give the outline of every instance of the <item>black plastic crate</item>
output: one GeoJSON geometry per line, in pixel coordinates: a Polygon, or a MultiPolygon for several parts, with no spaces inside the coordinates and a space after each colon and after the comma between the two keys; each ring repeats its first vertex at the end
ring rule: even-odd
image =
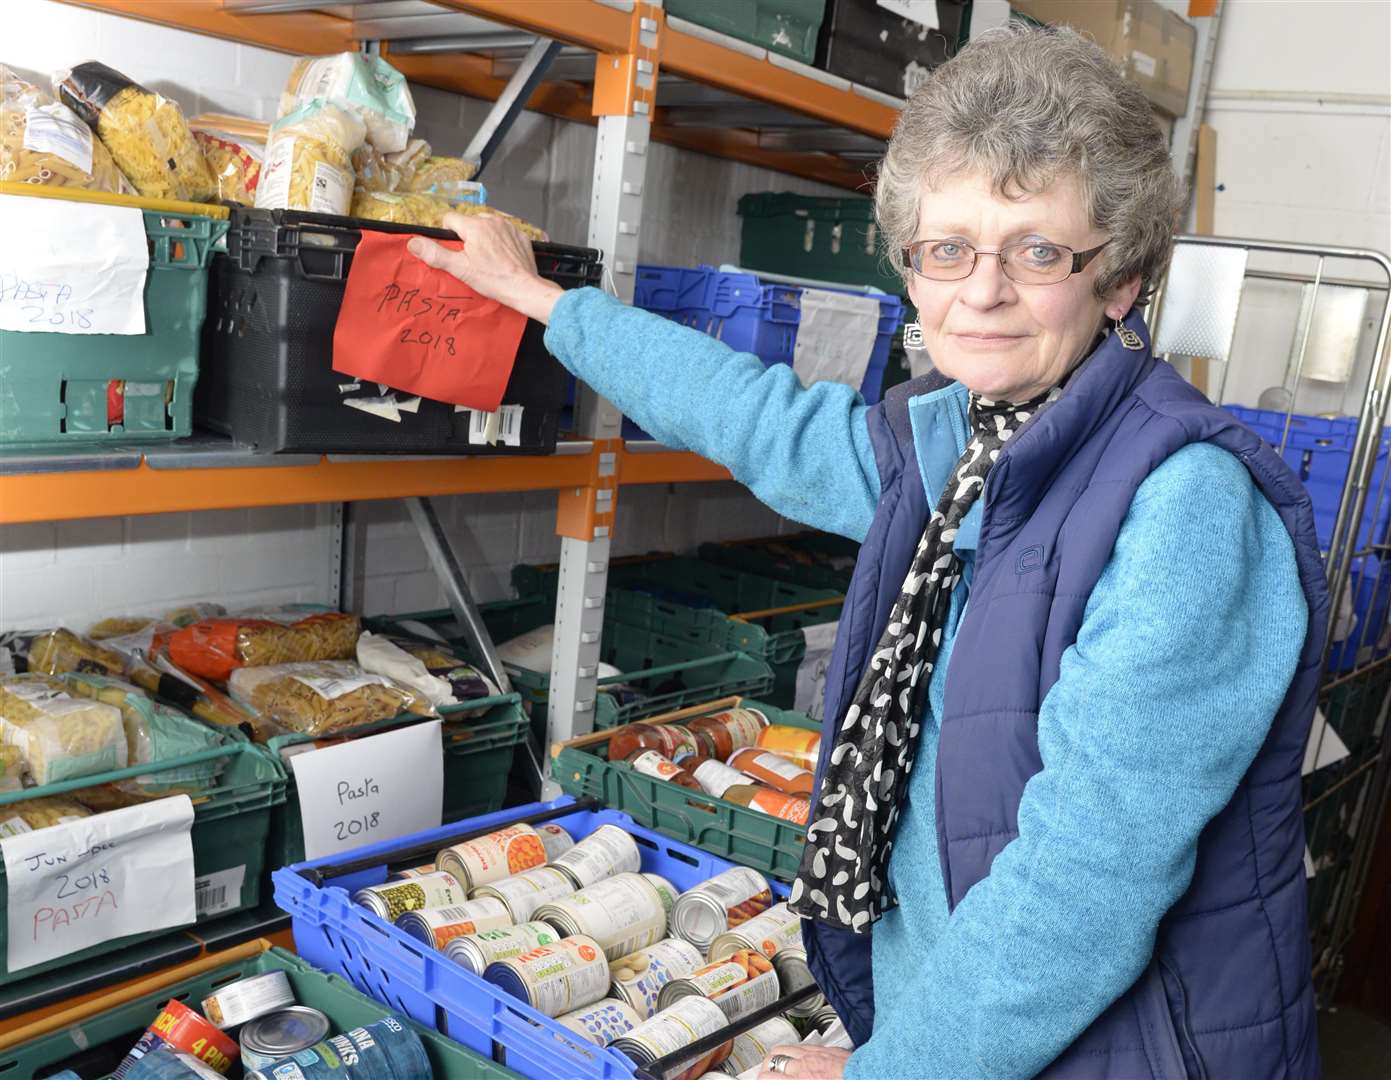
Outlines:
{"type": "Polygon", "coordinates": [[[824,70],[880,92],[902,98],[910,96],[923,77],[956,53],[968,38],[972,0],[936,0],[938,28],[932,29],[872,0],[828,0],[818,40],[816,66],[824,70]]]}
{"type": "MultiPolygon", "coordinates": [[[[233,209],[226,254],[215,257],[210,273],[208,315],[204,327],[202,369],[195,401],[196,423],[261,451],[331,453],[533,454],[554,452],[561,413],[566,403],[567,372],[544,348],[542,324],[528,321],[502,403],[522,406],[518,444],[490,446],[469,442],[470,411],[456,411],[452,404],[422,399],[416,412],[402,412],[399,422],[343,405],[344,387],[354,380],[332,369],[333,334],[354,252],[363,229],[457,239],[448,231],[294,211],[233,209]]],[[[569,289],[600,283],[602,271],[598,251],[539,242],[533,245],[541,275],[569,289]]]]}

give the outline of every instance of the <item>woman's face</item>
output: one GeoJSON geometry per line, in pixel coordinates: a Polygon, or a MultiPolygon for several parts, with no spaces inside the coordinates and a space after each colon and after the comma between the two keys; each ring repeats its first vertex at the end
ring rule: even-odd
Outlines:
{"type": "MultiPolygon", "coordinates": [[[[925,346],[936,369],[984,397],[1023,403],[1058,385],[1089,349],[1104,320],[1124,317],[1139,291],[1139,277],[1120,286],[1102,301],[1092,293],[1101,258],[1059,283],[1043,285],[1018,284],[1005,276],[998,258],[982,255],[969,278],[939,282],[910,273],[909,294],[918,311],[925,346]]],[[[919,202],[919,224],[915,240],[962,240],[980,250],[994,251],[1012,242],[1039,239],[1083,252],[1107,240],[1089,221],[1079,181],[1063,175],[1041,193],[1010,199],[995,195],[987,177],[972,175],[946,181],[924,192],[919,202]]]]}

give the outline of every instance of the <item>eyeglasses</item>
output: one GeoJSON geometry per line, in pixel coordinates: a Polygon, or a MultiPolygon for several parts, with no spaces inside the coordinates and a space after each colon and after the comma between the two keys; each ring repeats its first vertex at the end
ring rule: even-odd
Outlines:
{"type": "Polygon", "coordinates": [[[1065,246],[1042,241],[1023,241],[1007,245],[996,251],[984,251],[962,241],[948,240],[920,240],[902,249],[903,265],[924,278],[940,281],[960,280],[971,276],[980,256],[996,256],[1006,277],[1019,284],[1040,285],[1059,283],[1082,270],[1109,244],[1109,240],[1087,251],[1077,252],[1065,246]]]}

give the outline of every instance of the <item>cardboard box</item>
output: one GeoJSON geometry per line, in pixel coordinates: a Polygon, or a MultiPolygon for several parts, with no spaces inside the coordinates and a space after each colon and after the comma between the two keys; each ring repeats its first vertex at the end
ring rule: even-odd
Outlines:
{"type": "Polygon", "coordinates": [[[1159,110],[1176,117],[1185,114],[1196,45],[1196,27],[1153,0],[1013,0],[1011,9],[1042,23],[1068,25],[1093,39],[1122,67],[1127,78],[1136,83],[1159,110]]]}

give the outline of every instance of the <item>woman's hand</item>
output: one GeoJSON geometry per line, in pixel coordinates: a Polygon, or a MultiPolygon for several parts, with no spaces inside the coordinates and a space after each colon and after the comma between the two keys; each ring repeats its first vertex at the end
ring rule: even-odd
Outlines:
{"type": "Polygon", "coordinates": [[[498,217],[451,214],[445,214],[443,225],[456,233],[463,242],[463,251],[452,251],[425,237],[415,237],[408,243],[408,251],[428,265],[446,271],[478,293],[514,309],[544,324],[548,324],[551,310],[564,290],[539,276],[530,240],[508,222],[498,217]]]}
{"type": "Polygon", "coordinates": [[[757,1080],[777,1080],[782,1077],[792,1080],[842,1080],[849,1052],[842,1049],[802,1045],[776,1046],[761,1065],[757,1080]],[[780,1070],[770,1069],[770,1063],[778,1057],[787,1059],[780,1070]]]}

